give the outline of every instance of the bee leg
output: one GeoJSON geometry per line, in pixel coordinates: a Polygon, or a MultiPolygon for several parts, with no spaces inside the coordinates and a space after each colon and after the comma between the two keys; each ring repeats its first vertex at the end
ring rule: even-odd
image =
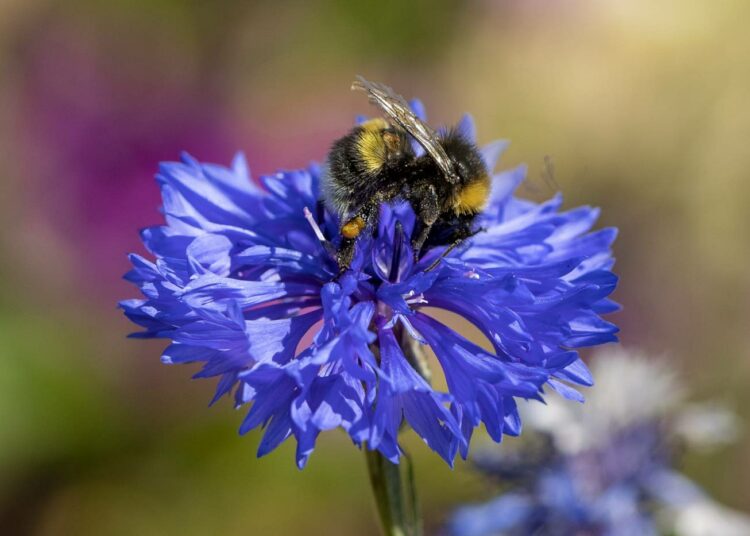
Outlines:
{"type": "Polygon", "coordinates": [[[336,256],[339,267],[339,276],[349,269],[354,256],[356,242],[363,230],[377,224],[377,220],[379,215],[379,208],[382,201],[379,195],[362,207],[358,213],[344,223],[341,228],[342,241],[336,256]]]}
{"type": "Polygon", "coordinates": [[[340,246],[336,254],[336,259],[339,266],[338,278],[348,270],[351,264],[353,258],[356,241],[355,239],[343,238],[340,246]]]}
{"type": "MultiPolygon", "coordinates": [[[[457,247],[463,243],[468,237],[463,236],[456,239],[441,253],[439,257],[432,262],[429,267],[424,270],[425,272],[429,272],[436,268],[439,263],[443,259],[452,251],[457,247]]],[[[476,234],[475,232],[471,235],[476,234]]]]}
{"type": "Polygon", "coordinates": [[[472,232],[470,224],[464,223],[459,226],[454,233],[452,242],[440,255],[435,261],[431,263],[429,267],[425,269],[425,272],[429,272],[435,269],[443,258],[444,258],[452,251],[466,240],[485,230],[481,228],[473,231],[472,232]]]}
{"type": "Polygon", "coordinates": [[[419,231],[416,237],[412,242],[412,246],[414,255],[414,260],[417,261],[419,260],[422,248],[427,238],[432,227],[432,223],[426,223],[419,220],[419,231]]]}
{"type": "MultiPolygon", "coordinates": [[[[433,224],[436,222],[439,216],[439,203],[437,194],[434,187],[430,184],[423,188],[417,190],[412,198],[419,199],[416,209],[418,218],[418,232],[412,242],[415,261],[418,260],[423,246],[428,237],[433,224]]],[[[414,200],[412,204],[414,207],[414,200]]]]}

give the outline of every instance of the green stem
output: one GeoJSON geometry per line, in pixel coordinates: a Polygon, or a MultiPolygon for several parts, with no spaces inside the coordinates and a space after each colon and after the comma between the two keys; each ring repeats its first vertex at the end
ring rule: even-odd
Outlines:
{"type": "MultiPolygon", "coordinates": [[[[402,450],[400,464],[393,464],[378,451],[368,449],[366,444],[364,449],[372,488],[384,535],[389,536],[421,536],[423,528],[419,509],[412,461],[409,455],[402,450]]],[[[401,345],[405,357],[412,367],[429,383],[431,376],[424,349],[399,326],[395,326],[394,332],[401,345]]],[[[380,348],[372,344],[371,349],[380,361],[380,348]]],[[[402,428],[407,426],[402,422],[402,428]]]]}
{"type": "Polygon", "coordinates": [[[422,530],[417,502],[416,490],[411,460],[407,455],[402,456],[400,464],[393,464],[379,452],[364,448],[371,483],[382,527],[385,536],[421,536],[422,530]]]}

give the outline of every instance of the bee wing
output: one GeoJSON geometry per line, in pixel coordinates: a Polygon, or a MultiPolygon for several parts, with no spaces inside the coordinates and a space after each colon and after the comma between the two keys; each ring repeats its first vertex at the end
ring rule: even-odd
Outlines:
{"type": "Polygon", "coordinates": [[[417,140],[436,163],[448,181],[453,184],[457,183],[459,179],[455,172],[453,164],[444,149],[438,142],[438,137],[436,132],[418,118],[411,109],[405,99],[396,93],[389,87],[385,85],[368,81],[361,76],[357,76],[351,87],[352,90],[364,91],[368,96],[369,100],[397,123],[407,132],[417,140]]]}

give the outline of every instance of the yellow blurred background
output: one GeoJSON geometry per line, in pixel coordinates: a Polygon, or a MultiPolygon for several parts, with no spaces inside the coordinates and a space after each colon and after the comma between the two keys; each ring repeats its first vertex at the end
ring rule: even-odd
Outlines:
{"type": "MultiPolygon", "coordinates": [[[[569,207],[587,203],[602,207],[601,224],[621,228],[615,250],[621,283],[615,297],[625,308],[615,316],[625,345],[668,357],[683,374],[695,398],[723,401],[748,423],[750,402],[750,150],[750,3],[743,0],[693,1],[601,0],[350,2],[343,0],[239,2],[1,0],[0,5],[0,467],[0,534],[229,534],[378,534],[362,455],[339,433],[324,434],[305,471],[295,469],[291,442],[264,459],[256,460],[257,432],[241,438],[235,433],[243,416],[225,400],[209,410],[212,383],[190,381],[191,369],[159,364],[161,345],[124,339],[133,328],[115,308],[116,300],[137,295],[122,279],[128,251],[140,251],[137,229],[160,222],[158,190],[152,177],[160,160],[175,160],[183,148],[202,160],[228,163],[236,150],[244,150],[255,175],[323,160],[330,143],[349,128],[355,115],[372,111],[348,86],[356,73],[387,83],[408,97],[420,96],[434,124],[456,121],[464,111],[474,114],[482,143],[504,137],[513,141],[501,165],[530,164],[529,180],[519,193],[534,199],[549,197],[559,186],[569,207]],[[545,169],[546,156],[554,163],[554,183],[545,169]]],[[[487,496],[491,489],[462,462],[453,471],[410,436],[428,531],[436,532],[453,504],[487,496]]],[[[728,506],[750,511],[750,435],[746,432],[737,444],[714,455],[685,458],[685,472],[728,506]]]]}

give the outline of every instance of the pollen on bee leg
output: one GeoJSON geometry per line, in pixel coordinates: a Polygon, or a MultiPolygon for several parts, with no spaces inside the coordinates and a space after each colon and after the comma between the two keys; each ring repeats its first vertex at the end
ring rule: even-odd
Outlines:
{"type": "Polygon", "coordinates": [[[350,220],[342,226],[341,231],[343,237],[348,239],[352,239],[357,238],[360,233],[365,226],[365,222],[363,218],[358,215],[350,220]]]}

